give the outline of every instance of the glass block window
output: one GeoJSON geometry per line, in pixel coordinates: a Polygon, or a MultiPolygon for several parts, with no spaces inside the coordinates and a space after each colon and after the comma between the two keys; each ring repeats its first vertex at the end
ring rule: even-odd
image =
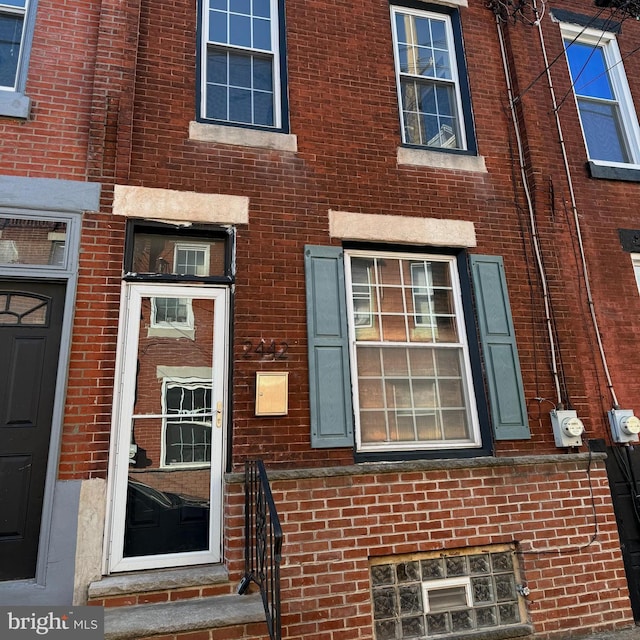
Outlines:
{"type": "Polygon", "coordinates": [[[524,603],[517,590],[519,582],[516,559],[512,548],[506,545],[480,549],[469,549],[462,552],[438,553],[375,559],[370,568],[373,604],[375,640],[402,640],[406,638],[424,639],[434,637],[455,637],[461,633],[484,632],[494,628],[518,625],[526,622],[524,603]]]}

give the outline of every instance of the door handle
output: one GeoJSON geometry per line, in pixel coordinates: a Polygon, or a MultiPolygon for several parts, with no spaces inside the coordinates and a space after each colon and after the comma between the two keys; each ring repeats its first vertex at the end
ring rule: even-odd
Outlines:
{"type": "Polygon", "coordinates": [[[221,428],[222,424],[222,403],[220,400],[217,404],[216,409],[216,426],[217,428],[221,428]]]}

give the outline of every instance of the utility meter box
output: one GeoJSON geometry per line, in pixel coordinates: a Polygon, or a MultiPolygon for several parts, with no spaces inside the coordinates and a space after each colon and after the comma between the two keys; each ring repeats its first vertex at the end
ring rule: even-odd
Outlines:
{"type": "Polygon", "coordinates": [[[554,410],[550,413],[556,446],[564,448],[569,447],[577,447],[582,445],[582,435],[584,431],[584,424],[577,416],[576,410],[554,410]]]}
{"type": "Polygon", "coordinates": [[[614,442],[621,443],[638,442],[640,430],[640,419],[635,416],[633,410],[613,409],[608,412],[609,421],[614,442]]]}

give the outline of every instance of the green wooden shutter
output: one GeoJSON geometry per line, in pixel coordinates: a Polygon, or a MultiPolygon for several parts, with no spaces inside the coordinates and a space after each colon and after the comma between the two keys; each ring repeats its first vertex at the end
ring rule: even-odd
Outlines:
{"type": "Polygon", "coordinates": [[[353,421],[350,376],[343,255],[343,251],[340,247],[320,246],[305,246],[305,265],[308,341],[311,428],[311,443],[313,448],[353,447],[353,421]]]}
{"type": "Polygon", "coordinates": [[[503,262],[501,256],[484,256],[476,255],[470,257],[480,332],[480,336],[484,357],[491,416],[496,440],[527,439],[531,437],[529,429],[525,398],[512,318],[511,314],[503,262]]]}

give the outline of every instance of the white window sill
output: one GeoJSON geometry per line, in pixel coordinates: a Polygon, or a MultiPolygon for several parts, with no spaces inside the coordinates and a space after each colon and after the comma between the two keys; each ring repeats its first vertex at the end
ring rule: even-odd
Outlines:
{"type": "Polygon", "coordinates": [[[397,152],[397,164],[402,165],[427,167],[457,170],[481,173],[487,173],[484,157],[479,156],[456,154],[425,149],[420,149],[405,147],[398,147],[397,152]]]}
{"type": "Polygon", "coordinates": [[[594,160],[588,162],[591,178],[636,182],[640,182],[640,165],[635,164],[613,163],[594,160]]]}
{"type": "Polygon", "coordinates": [[[12,91],[0,91],[0,116],[24,119],[28,118],[30,113],[31,99],[24,94],[12,91]]]}
{"type": "Polygon", "coordinates": [[[297,136],[292,134],[286,134],[247,128],[203,123],[192,121],[189,126],[189,139],[198,141],[282,151],[297,153],[297,136]]]}

